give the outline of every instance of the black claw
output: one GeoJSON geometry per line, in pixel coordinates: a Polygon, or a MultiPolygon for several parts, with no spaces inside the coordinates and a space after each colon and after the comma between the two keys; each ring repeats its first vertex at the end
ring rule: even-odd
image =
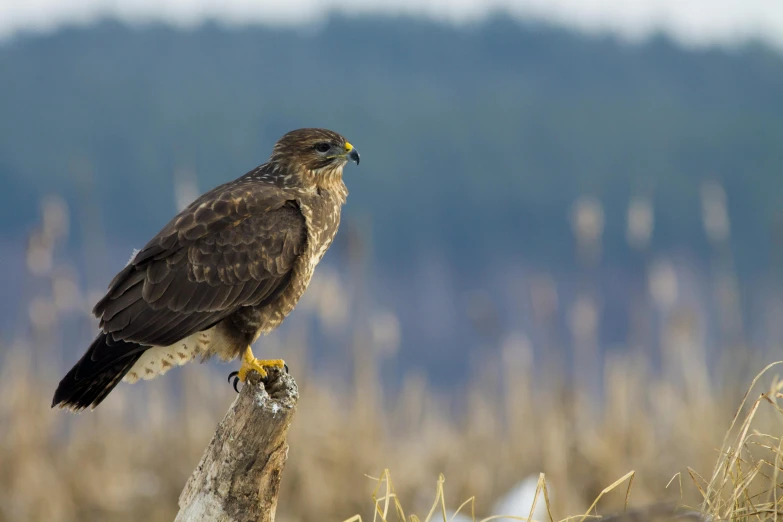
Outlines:
{"type": "Polygon", "coordinates": [[[289,372],[289,368],[287,364],[284,364],[284,369],[286,374],[287,374],[291,373],[289,372]]]}
{"type": "Polygon", "coordinates": [[[231,383],[231,379],[234,378],[233,385],[234,390],[238,393],[239,393],[238,386],[239,379],[238,375],[239,371],[234,371],[229,374],[228,378],[228,382],[231,383]]]}

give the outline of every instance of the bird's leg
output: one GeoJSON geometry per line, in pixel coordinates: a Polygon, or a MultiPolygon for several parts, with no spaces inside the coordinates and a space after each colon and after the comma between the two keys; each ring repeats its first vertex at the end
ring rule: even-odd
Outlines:
{"type": "Polygon", "coordinates": [[[229,374],[228,378],[229,384],[234,378],[233,385],[235,391],[239,391],[237,387],[239,382],[245,382],[250,371],[257,371],[264,379],[267,375],[265,368],[275,367],[284,368],[287,373],[289,368],[282,359],[262,360],[256,359],[249,345],[244,352],[242,358],[242,363],[240,369],[229,374]]]}
{"type": "Polygon", "coordinates": [[[264,379],[267,375],[265,368],[275,367],[282,368],[286,366],[284,361],[282,359],[260,360],[255,357],[250,346],[248,346],[244,352],[242,358],[242,363],[237,375],[240,381],[245,382],[250,371],[257,371],[264,379]]]}

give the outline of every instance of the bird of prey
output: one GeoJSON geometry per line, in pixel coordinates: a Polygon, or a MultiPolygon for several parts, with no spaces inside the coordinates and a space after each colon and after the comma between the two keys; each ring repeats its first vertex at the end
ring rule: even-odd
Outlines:
{"type": "Polygon", "coordinates": [[[226,361],[242,356],[242,363],[236,375],[243,383],[251,370],[266,376],[265,368],[285,366],[283,360],[256,360],[250,346],[258,337],[278,327],[295,306],[306,289],[316,266],[334,239],[339,224],[341,210],[348,193],[341,176],[347,161],[360,162],[359,152],[338,133],[324,129],[308,128],[291,131],[277,142],[268,161],[235,180],[219,186],[199,197],[165,226],[113,279],[105,295],[92,310],[100,321],[100,332],[83,356],[63,378],[54,395],[52,406],[78,411],[88,407],[94,409],[122,379],[128,382],[153,378],[194,359],[205,360],[215,355],[226,361]]]}

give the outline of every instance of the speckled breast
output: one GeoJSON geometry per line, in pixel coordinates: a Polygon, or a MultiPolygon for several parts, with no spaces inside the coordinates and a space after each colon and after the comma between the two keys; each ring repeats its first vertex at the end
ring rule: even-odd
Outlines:
{"type": "Polygon", "coordinates": [[[342,202],[336,197],[324,190],[312,196],[304,196],[297,199],[307,226],[307,247],[294,266],[294,272],[290,286],[283,292],[277,300],[260,310],[262,316],[260,329],[258,335],[267,333],[278,327],[286,317],[294,308],[308,286],[316,267],[330,246],[336,234],[339,225],[342,202]]]}

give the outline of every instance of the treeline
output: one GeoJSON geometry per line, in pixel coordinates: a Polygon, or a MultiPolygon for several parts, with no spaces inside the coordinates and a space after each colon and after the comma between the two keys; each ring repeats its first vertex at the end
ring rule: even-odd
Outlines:
{"type": "Polygon", "coordinates": [[[759,44],[732,50],[684,50],[662,36],[640,45],[627,45],[607,37],[584,36],[540,25],[524,25],[501,16],[480,24],[459,28],[411,19],[334,17],[323,26],[301,29],[203,27],[189,32],[158,26],[132,28],[113,22],[41,36],[25,36],[0,46],[0,172],[5,188],[0,194],[0,234],[13,234],[36,217],[37,197],[52,190],[66,195],[78,214],[98,200],[107,230],[137,242],[154,233],[173,213],[175,171],[192,168],[202,189],[235,177],[264,161],[276,137],[298,126],[326,126],[346,134],[362,153],[362,166],[347,173],[351,195],[346,217],[373,235],[375,256],[392,264],[406,262],[416,250],[443,249],[457,262],[470,266],[488,256],[524,255],[534,262],[567,264],[575,256],[567,212],[578,195],[591,195],[602,201],[606,221],[604,251],[608,257],[626,256],[625,217],[630,196],[652,197],[655,208],[654,248],[685,248],[708,255],[699,202],[701,183],[711,179],[727,190],[734,245],[743,268],[769,266],[777,225],[783,220],[783,57],[759,44]]]}

